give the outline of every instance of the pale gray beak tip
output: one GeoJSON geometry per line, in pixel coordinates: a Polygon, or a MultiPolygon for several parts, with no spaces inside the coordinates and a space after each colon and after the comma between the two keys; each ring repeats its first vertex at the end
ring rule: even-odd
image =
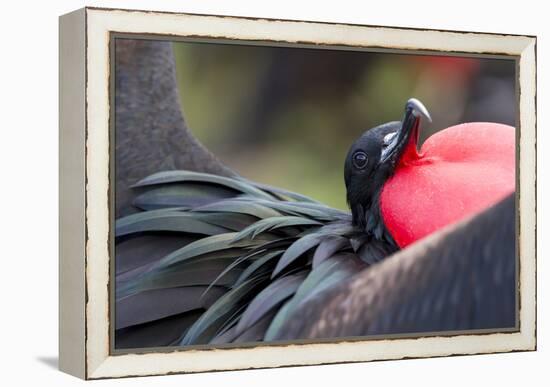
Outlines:
{"type": "Polygon", "coordinates": [[[411,98],[407,101],[405,109],[411,109],[412,111],[416,116],[421,115],[425,117],[429,122],[432,122],[431,116],[426,108],[423,104],[422,102],[415,98],[411,98]]]}

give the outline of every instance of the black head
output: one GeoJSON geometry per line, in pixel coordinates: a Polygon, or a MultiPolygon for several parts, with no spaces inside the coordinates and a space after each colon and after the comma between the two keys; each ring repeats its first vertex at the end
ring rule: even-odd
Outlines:
{"type": "Polygon", "coordinates": [[[415,99],[410,99],[405,106],[405,115],[403,121],[396,121],[387,123],[368,130],[351,145],[345,161],[345,172],[344,172],[348,203],[352,212],[353,224],[368,232],[373,232],[377,237],[381,232],[382,225],[379,209],[379,197],[382,187],[395,170],[397,164],[407,149],[414,147],[415,152],[418,139],[420,116],[422,115],[431,120],[428,112],[421,102],[415,99]]]}

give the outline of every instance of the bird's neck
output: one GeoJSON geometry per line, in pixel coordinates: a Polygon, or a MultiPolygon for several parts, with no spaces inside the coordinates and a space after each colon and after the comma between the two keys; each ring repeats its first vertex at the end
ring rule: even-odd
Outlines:
{"type": "Polygon", "coordinates": [[[350,203],[350,207],[352,212],[352,219],[353,225],[359,229],[363,233],[379,241],[385,242],[397,248],[397,245],[384,222],[379,204],[381,190],[378,190],[373,194],[368,202],[364,202],[350,203]]]}

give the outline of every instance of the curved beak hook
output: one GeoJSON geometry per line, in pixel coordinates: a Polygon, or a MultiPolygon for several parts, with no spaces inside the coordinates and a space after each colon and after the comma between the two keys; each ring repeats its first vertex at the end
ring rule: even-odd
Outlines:
{"type": "Polygon", "coordinates": [[[427,109],[422,103],[422,102],[415,98],[410,98],[407,102],[405,108],[406,112],[410,110],[412,115],[413,114],[416,118],[422,116],[428,120],[431,124],[432,120],[431,117],[427,109]]]}
{"type": "Polygon", "coordinates": [[[414,149],[410,148],[416,155],[416,145],[418,141],[420,118],[423,117],[432,122],[431,116],[425,106],[417,98],[410,98],[405,105],[405,115],[400,129],[392,136],[388,138],[389,142],[383,150],[379,162],[384,163],[391,159],[394,164],[402,157],[405,152],[409,150],[410,145],[414,145],[414,149]]]}

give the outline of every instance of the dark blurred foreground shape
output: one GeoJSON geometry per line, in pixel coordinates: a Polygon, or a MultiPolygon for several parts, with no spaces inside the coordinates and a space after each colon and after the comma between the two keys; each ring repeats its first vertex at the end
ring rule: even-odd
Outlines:
{"type": "MultiPolygon", "coordinates": [[[[490,328],[514,327],[516,306],[514,211],[513,197],[466,223],[462,223],[419,242],[378,264],[357,274],[355,278],[312,299],[295,319],[289,319],[287,327],[277,339],[289,339],[490,328]]],[[[116,218],[133,211],[131,203],[134,197],[131,185],[152,173],[165,170],[182,169],[229,175],[234,174],[194,138],[184,122],[179,106],[170,43],[133,40],[116,40],[116,218]]],[[[117,242],[116,258],[117,272],[130,271],[147,262],[155,262],[167,253],[188,243],[185,239],[166,234],[124,241],[124,251],[117,242]],[[120,268],[121,261],[130,266],[120,268]],[[123,251],[125,260],[118,254],[123,251]]],[[[127,330],[117,337],[116,348],[131,348],[168,345],[180,335],[179,327],[197,319],[202,310],[181,315],[175,315],[158,322],[145,322],[136,329],[127,330]]],[[[148,293],[153,299],[168,303],[178,299],[178,287],[161,294],[148,293]]],[[[116,316],[124,320],[124,310],[119,309],[116,316]]],[[[197,299],[205,290],[197,286],[197,299]]],[[[214,292],[209,295],[216,298],[223,294],[214,292]]],[[[202,299],[207,306],[212,300],[202,299]]],[[[155,303],[145,307],[157,307],[155,303]]]]}

